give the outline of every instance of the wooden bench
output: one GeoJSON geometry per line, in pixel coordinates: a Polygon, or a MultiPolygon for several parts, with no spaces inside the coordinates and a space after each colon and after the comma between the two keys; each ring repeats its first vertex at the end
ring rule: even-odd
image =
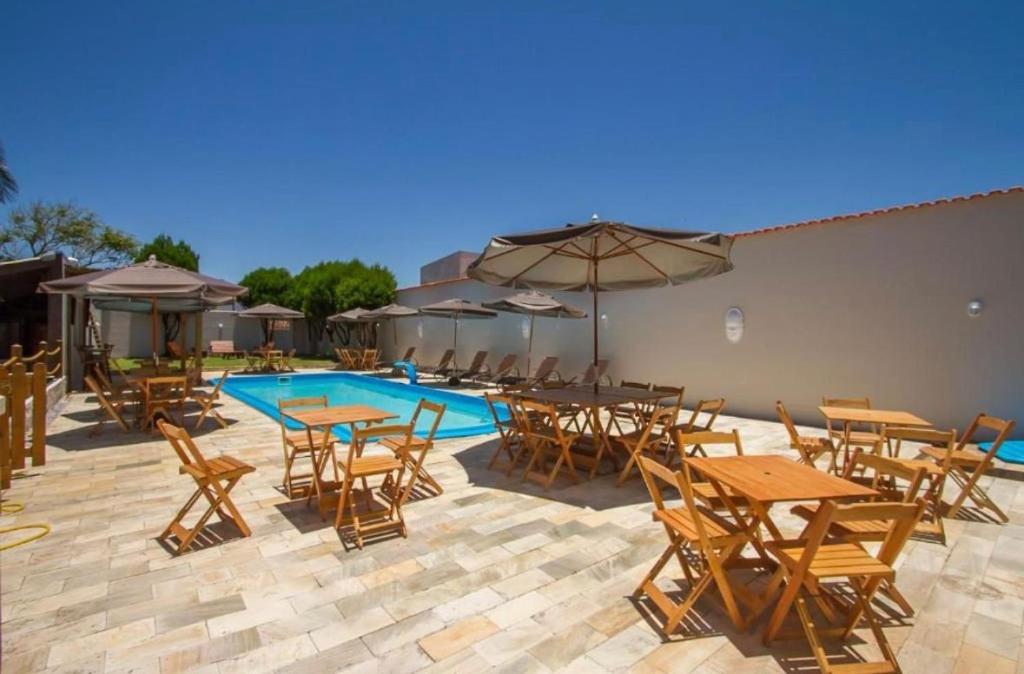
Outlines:
{"type": "Polygon", "coordinates": [[[244,351],[236,349],[232,340],[211,340],[209,343],[209,354],[230,357],[240,357],[244,355],[244,351]]]}

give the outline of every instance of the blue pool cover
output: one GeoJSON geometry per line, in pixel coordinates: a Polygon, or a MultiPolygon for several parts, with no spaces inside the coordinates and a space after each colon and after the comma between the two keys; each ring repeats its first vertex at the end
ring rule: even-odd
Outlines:
{"type": "MultiPolygon", "coordinates": [[[[396,413],[399,417],[387,423],[408,423],[420,399],[425,398],[433,402],[446,404],[447,408],[436,436],[442,438],[464,437],[494,432],[493,418],[483,398],[417,385],[411,385],[357,374],[339,373],[309,373],[278,375],[242,375],[229,377],[222,390],[273,419],[278,420],[277,402],[281,399],[327,395],[329,406],[363,404],[396,413]]],[[[347,426],[335,426],[334,431],[343,440],[349,440],[350,432],[347,426]]],[[[426,417],[417,428],[417,434],[425,434],[432,420],[426,417]]],[[[303,428],[295,422],[285,420],[289,428],[298,429],[303,428]]],[[[508,414],[507,410],[500,410],[503,417],[508,414]]],[[[213,378],[210,383],[216,384],[219,378],[213,378]]]]}

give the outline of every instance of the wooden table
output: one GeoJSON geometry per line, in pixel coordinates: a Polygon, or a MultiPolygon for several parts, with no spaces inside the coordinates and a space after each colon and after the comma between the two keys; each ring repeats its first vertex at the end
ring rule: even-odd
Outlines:
{"type": "MultiPolygon", "coordinates": [[[[727,564],[733,567],[753,566],[760,567],[775,567],[757,534],[759,527],[763,525],[773,540],[783,540],[783,535],[771,519],[769,512],[773,504],[785,502],[820,501],[828,499],[852,499],[878,496],[878,492],[868,487],[851,482],[780,455],[753,455],[755,456],[689,457],[684,459],[687,465],[701,474],[711,484],[734,518],[748,542],[758,552],[758,559],[741,559],[740,555],[746,546],[739,546],[729,557],[727,564]],[[748,511],[743,514],[733,499],[735,493],[745,497],[749,505],[748,511]]],[[[777,569],[765,593],[758,595],[751,593],[743,586],[732,587],[736,594],[752,611],[751,621],[757,617],[781,585],[783,577],[781,571],[777,569]]]]}
{"type": "Polygon", "coordinates": [[[589,425],[596,451],[593,457],[581,455],[582,463],[592,462],[590,473],[591,479],[595,476],[601,459],[607,450],[616,470],[620,469],[606,430],[600,419],[600,409],[657,400],[668,396],[665,392],[626,387],[601,386],[595,391],[594,385],[574,385],[560,388],[521,391],[514,394],[520,397],[535,401],[578,408],[584,413],[585,418],[584,429],[589,425]]]}
{"type": "Polygon", "coordinates": [[[286,417],[300,424],[306,429],[313,466],[313,487],[308,500],[316,493],[319,511],[322,518],[334,507],[339,507],[337,491],[340,487],[337,458],[332,442],[332,430],[335,425],[347,425],[353,434],[358,424],[368,425],[399,417],[399,414],[365,405],[346,405],[308,409],[299,409],[283,412],[286,417]],[[328,460],[333,464],[334,480],[329,482],[323,479],[323,470],[328,460]],[[313,440],[313,430],[319,430],[324,434],[319,450],[313,440]]]}
{"type": "Polygon", "coordinates": [[[842,423],[844,438],[844,467],[850,459],[850,437],[852,424],[871,424],[888,426],[931,427],[931,423],[909,412],[894,410],[837,407],[831,406],[819,406],[818,408],[827,421],[842,423]]]}

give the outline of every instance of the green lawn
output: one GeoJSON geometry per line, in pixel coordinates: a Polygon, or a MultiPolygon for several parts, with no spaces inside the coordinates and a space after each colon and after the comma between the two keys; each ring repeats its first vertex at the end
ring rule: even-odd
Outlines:
{"type": "MultiPolygon", "coordinates": [[[[240,370],[246,368],[247,362],[245,358],[228,358],[220,356],[210,356],[203,359],[203,370],[240,370]]],[[[297,356],[292,359],[292,365],[297,369],[333,368],[337,363],[329,358],[320,357],[297,356]]],[[[116,358],[119,367],[126,371],[138,367],[142,359],[134,358],[116,358]]]]}

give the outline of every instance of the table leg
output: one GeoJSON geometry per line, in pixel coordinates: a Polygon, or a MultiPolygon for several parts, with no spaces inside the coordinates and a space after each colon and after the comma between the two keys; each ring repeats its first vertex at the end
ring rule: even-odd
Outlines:
{"type": "Polygon", "coordinates": [[[608,434],[602,424],[600,418],[600,407],[593,407],[589,409],[589,415],[591,419],[591,426],[595,440],[595,445],[597,449],[593,465],[590,472],[591,480],[595,477],[604,453],[607,452],[613,463],[616,472],[619,471],[618,461],[610,442],[608,434]]]}

